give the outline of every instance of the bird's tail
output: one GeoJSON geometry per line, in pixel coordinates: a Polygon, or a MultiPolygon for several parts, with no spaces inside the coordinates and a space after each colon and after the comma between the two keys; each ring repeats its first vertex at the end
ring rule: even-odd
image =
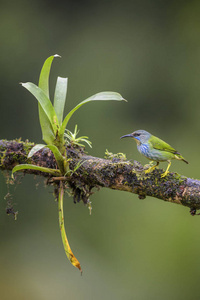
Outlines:
{"type": "Polygon", "coordinates": [[[187,165],[189,162],[184,159],[179,153],[176,153],[175,156],[176,159],[184,161],[187,165]]]}
{"type": "Polygon", "coordinates": [[[183,161],[187,164],[189,164],[188,160],[187,162],[183,157],[182,160],[183,161]]]}

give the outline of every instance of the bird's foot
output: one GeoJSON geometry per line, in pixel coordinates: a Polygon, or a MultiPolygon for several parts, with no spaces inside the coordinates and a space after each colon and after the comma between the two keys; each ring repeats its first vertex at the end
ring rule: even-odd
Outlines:
{"type": "Polygon", "coordinates": [[[161,175],[161,178],[163,178],[170,172],[166,171],[161,175]]]}
{"type": "Polygon", "coordinates": [[[166,170],[161,176],[161,178],[164,178],[169,172],[168,171],[170,167],[171,163],[171,161],[168,161],[168,165],[166,170]]]}
{"type": "Polygon", "coordinates": [[[146,170],[145,169],[145,173],[149,173],[153,171],[156,167],[156,165],[155,165],[153,166],[152,166],[146,170]]]}
{"type": "Polygon", "coordinates": [[[152,165],[153,163],[154,162],[150,162],[150,164],[149,164],[144,166],[148,166],[151,165],[150,166],[146,171],[145,169],[145,174],[148,173],[152,172],[158,165],[159,163],[158,161],[156,165],[152,165]]]}

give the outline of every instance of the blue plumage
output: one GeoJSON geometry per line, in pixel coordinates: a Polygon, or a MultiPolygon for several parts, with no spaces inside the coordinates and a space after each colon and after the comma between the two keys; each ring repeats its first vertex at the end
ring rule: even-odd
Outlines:
{"type": "Polygon", "coordinates": [[[171,153],[167,153],[166,151],[164,158],[163,156],[163,152],[159,151],[161,150],[154,149],[149,145],[151,144],[137,144],[137,148],[140,153],[149,159],[153,161],[166,161],[167,159],[171,159],[171,153]]]}

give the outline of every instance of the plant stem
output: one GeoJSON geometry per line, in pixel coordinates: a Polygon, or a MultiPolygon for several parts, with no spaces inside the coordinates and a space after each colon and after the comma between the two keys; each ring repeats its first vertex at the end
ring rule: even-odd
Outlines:
{"type": "Polygon", "coordinates": [[[73,265],[80,270],[80,271],[82,275],[82,270],[79,262],[74,255],[70,247],[67,237],[64,225],[64,217],[63,206],[64,190],[63,183],[64,182],[60,181],[59,186],[58,204],[59,220],[59,225],[61,233],[62,240],[66,255],[72,264],[73,265]]]}

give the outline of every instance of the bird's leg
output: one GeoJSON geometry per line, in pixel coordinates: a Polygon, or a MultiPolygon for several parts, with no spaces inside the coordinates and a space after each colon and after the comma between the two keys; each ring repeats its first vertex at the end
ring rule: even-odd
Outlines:
{"type": "Polygon", "coordinates": [[[156,165],[151,166],[150,168],[145,171],[145,173],[148,173],[153,171],[159,164],[159,162],[157,162],[156,165]]]}
{"type": "Polygon", "coordinates": [[[171,165],[171,161],[169,159],[168,161],[168,165],[166,170],[161,176],[161,178],[165,177],[168,173],[168,171],[171,165]]]}

